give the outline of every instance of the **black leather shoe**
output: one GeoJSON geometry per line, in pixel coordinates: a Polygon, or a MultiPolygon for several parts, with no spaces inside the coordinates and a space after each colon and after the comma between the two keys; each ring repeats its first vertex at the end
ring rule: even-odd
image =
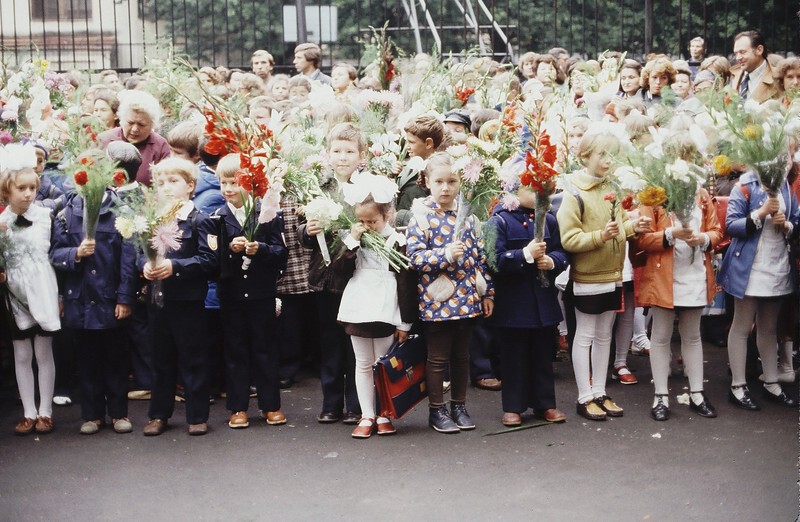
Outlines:
{"type": "Polygon", "coordinates": [[[341,413],[329,412],[323,412],[318,415],[317,420],[320,423],[336,423],[342,419],[341,413]]]}
{"type": "Polygon", "coordinates": [[[475,429],[476,426],[470,417],[467,411],[464,403],[451,402],[451,417],[460,430],[470,430],[475,429]]]}
{"type": "Polygon", "coordinates": [[[461,431],[458,425],[454,422],[445,406],[443,405],[437,408],[431,408],[429,415],[429,425],[438,432],[443,433],[457,433],[461,431]]]}
{"type": "MultiPolygon", "coordinates": [[[[785,392],[782,389],[779,395],[774,394],[765,388],[764,389],[764,394],[765,398],[771,402],[779,404],[788,407],[797,407],[797,402],[791,398],[787,396],[785,392]]],[[[771,383],[763,383],[766,385],[771,383]]]]}
{"type": "Polygon", "coordinates": [[[355,425],[359,423],[362,417],[361,413],[346,412],[342,420],[343,424],[348,425],[355,425]]]}
{"type": "Polygon", "coordinates": [[[670,417],[670,411],[669,406],[665,405],[661,397],[657,395],[658,399],[656,404],[651,410],[651,416],[654,420],[659,421],[667,421],[670,417]]]}
{"type": "Polygon", "coordinates": [[[279,388],[282,389],[286,389],[291,388],[295,381],[291,378],[285,378],[279,380],[279,388]]]}
{"type": "Polygon", "coordinates": [[[699,415],[703,417],[709,418],[713,418],[717,417],[717,413],[715,409],[708,401],[703,394],[703,401],[699,405],[694,403],[694,401],[690,399],[690,410],[694,411],[699,415]]]}
{"type": "Polygon", "coordinates": [[[732,390],[729,390],[728,400],[732,404],[742,409],[752,411],[759,411],[760,407],[753,401],[750,395],[749,390],[745,384],[740,386],[736,386],[736,388],[742,388],[744,393],[743,397],[739,399],[735,396],[732,390]]]}

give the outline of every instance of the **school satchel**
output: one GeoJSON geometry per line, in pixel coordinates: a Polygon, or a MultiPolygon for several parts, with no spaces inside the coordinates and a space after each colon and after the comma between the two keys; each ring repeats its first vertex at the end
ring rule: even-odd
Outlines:
{"type": "Polygon", "coordinates": [[[379,415],[385,417],[399,419],[420,402],[427,397],[426,374],[427,349],[423,337],[416,335],[411,335],[404,343],[399,344],[395,341],[390,348],[387,354],[380,358],[373,366],[374,378],[377,394],[379,415]]]}

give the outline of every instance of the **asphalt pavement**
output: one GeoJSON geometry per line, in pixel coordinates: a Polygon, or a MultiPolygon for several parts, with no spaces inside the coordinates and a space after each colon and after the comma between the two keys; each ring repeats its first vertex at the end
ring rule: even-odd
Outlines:
{"type": "MultiPolygon", "coordinates": [[[[670,379],[671,420],[659,423],[648,417],[653,395],[648,358],[631,355],[629,365],[641,382],[626,386],[610,381],[607,392],[625,409],[625,417],[599,422],[586,421],[575,413],[576,390],[570,363],[557,363],[557,400],[569,417],[565,424],[546,425],[526,415],[522,430],[503,432],[500,393],[469,388],[467,404],[478,428],[450,436],[436,433],[428,427],[425,403],[397,422],[397,435],[356,441],[350,437],[351,426],[316,423],[322,399],[318,380],[309,376],[281,394],[288,422],[285,426],[267,426],[258,416],[254,399],[251,403],[249,429],[229,430],[224,400],[212,405],[209,435],[191,438],[185,430],[183,406],[178,403],[168,431],[160,437],[144,437],[140,431],[147,418],[147,401],[130,401],[133,434],[117,434],[107,427],[94,436],[79,435],[80,406],[55,407],[55,433],[15,437],[13,427],[22,412],[14,389],[4,388],[0,397],[0,520],[438,520],[790,521],[798,517],[798,411],[759,400],[762,412],[740,411],[727,402],[726,349],[706,345],[706,395],[719,411],[718,419],[699,418],[675,397],[689,392],[684,378],[670,379]]],[[[759,384],[750,383],[755,399],[761,399],[759,384]]],[[[797,397],[794,384],[785,389],[797,397]]]]}

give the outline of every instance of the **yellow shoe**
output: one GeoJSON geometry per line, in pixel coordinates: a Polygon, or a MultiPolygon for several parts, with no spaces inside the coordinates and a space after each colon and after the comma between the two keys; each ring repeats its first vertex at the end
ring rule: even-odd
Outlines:
{"type": "Polygon", "coordinates": [[[612,399],[606,395],[601,397],[595,398],[594,401],[608,416],[613,417],[622,417],[624,413],[623,409],[614,403],[612,399]]]}

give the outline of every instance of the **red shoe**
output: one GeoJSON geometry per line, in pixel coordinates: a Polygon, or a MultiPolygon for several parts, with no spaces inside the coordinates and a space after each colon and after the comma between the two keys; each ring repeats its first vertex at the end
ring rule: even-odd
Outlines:
{"type": "Polygon", "coordinates": [[[621,384],[630,385],[638,383],[638,379],[632,374],[626,365],[622,365],[613,369],[611,376],[613,380],[619,380],[621,384]]]}
{"type": "Polygon", "coordinates": [[[362,417],[359,423],[353,431],[351,435],[354,438],[361,439],[365,439],[369,438],[375,430],[375,420],[370,418],[362,417]]]}
{"type": "Polygon", "coordinates": [[[391,435],[396,433],[396,429],[393,425],[390,419],[383,417],[379,417],[377,424],[377,435],[391,435]]]}

